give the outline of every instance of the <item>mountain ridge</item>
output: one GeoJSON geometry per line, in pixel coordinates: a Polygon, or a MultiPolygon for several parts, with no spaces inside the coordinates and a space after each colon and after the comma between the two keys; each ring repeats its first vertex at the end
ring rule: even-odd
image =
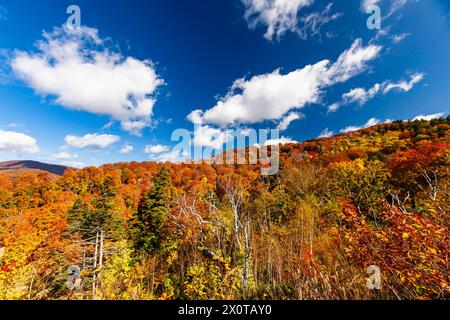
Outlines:
{"type": "Polygon", "coordinates": [[[66,170],[71,167],[60,165],[47,163],[31,160],[11,160],[9,161],[0,162],[0,173],[13,173],[18,171],[29,170],[37,170],[51,173],[60,176],[62,176],[66,170]]]}

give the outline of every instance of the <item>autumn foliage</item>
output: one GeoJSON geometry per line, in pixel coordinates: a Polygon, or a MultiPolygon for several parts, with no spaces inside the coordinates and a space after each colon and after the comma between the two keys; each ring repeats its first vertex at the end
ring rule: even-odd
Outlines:
{"type": "Polygon", "coordinates": [[[450,162],[450,118],[430,121],[395,122],[329,138],[281,146],[280,172],[276,176],[262,177],[257,165],[232,166],[203,164],[119,163],[76,170],[68,169],[61,178],[44,173],[22,172],[16,176],[0,174],[0,299],[448,299],[450,294],[449,262],[450,162]],[[72,265],[81,267],[82,289],[72,291],[67,288],[67,268],[72,265]],[[378,266],[381,271],[381,290],[368,290],[368,266],[378,266]]]}

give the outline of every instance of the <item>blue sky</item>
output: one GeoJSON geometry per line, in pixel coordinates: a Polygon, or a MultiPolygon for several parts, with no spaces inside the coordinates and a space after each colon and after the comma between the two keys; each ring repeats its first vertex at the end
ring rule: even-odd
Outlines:
{"type": "Polygon", "coordinates": [[[179,127],[194,131],[194,123],[201,126],[194,139],[195,145],[216,146],[227,140],[225,129],[279,128],[282,142],[308,140],[391,120],[447,116],[450,110],[450,2],[446,0],[356,0],[352,1],[306,0],[248,0],[82,1],[44,0],[38,1],[0,0],[0,160],[28,159],[79,166],[96,165],[119,161],[176,160],[170,148],[177,143],[171,141],[171,133],[179,127]],[[380,30],[369,30],[366,25],[369,15],[363,8],[370,3],[379,5],[383,18],[380,30]],[[81,8],[81,29],[67,30],[67,7],[74,4],[81,8]]]}

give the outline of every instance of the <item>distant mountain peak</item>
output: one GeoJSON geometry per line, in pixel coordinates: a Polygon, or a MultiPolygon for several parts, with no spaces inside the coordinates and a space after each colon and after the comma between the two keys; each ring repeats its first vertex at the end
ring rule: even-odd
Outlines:
{"type": "Polygon", "coordinates": [[[39,170],[48,172],[57,175],[63,175],[66,169],[70,168],[69,167],[61,165],[52,164],[44,163],[36,161],[28,160],[14,160],[10,161],[0,162],[0,172],[5,171],[12,172],[16,170],[39,170]]]}

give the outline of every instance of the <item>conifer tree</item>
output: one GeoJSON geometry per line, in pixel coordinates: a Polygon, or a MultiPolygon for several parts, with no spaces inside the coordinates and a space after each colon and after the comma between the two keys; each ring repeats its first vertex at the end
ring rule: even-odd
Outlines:
{"type": "Polygon", "coordinates": [[[115,205],[116,187],[111,179],[107,176],[101,185],[100,189],[100,193],[92,202],[90,206],[80,198],[76,200],[73,206],[66,214],[68,221],[68,230],[70,234],[76,232],[82,235],[83,238],[89,238],[95,236],[97,232],[103,230],[108,237],[112,239],[117,239],[121,237],[123,233],[123,223],[115,211],[115,205]]]}
{"type": "Polygon", "coordinates": [[[169,169],[162,167],[155,178],[153,187],[147,192],[142,195],[138,208],[137,216],[134,226],[134,244],[136,252],[143,252],[149,254],[153,254],[161,249],[164,236],[165,226],[171,207],[172,194],[171,187],[172,187],[169,169]]]}

